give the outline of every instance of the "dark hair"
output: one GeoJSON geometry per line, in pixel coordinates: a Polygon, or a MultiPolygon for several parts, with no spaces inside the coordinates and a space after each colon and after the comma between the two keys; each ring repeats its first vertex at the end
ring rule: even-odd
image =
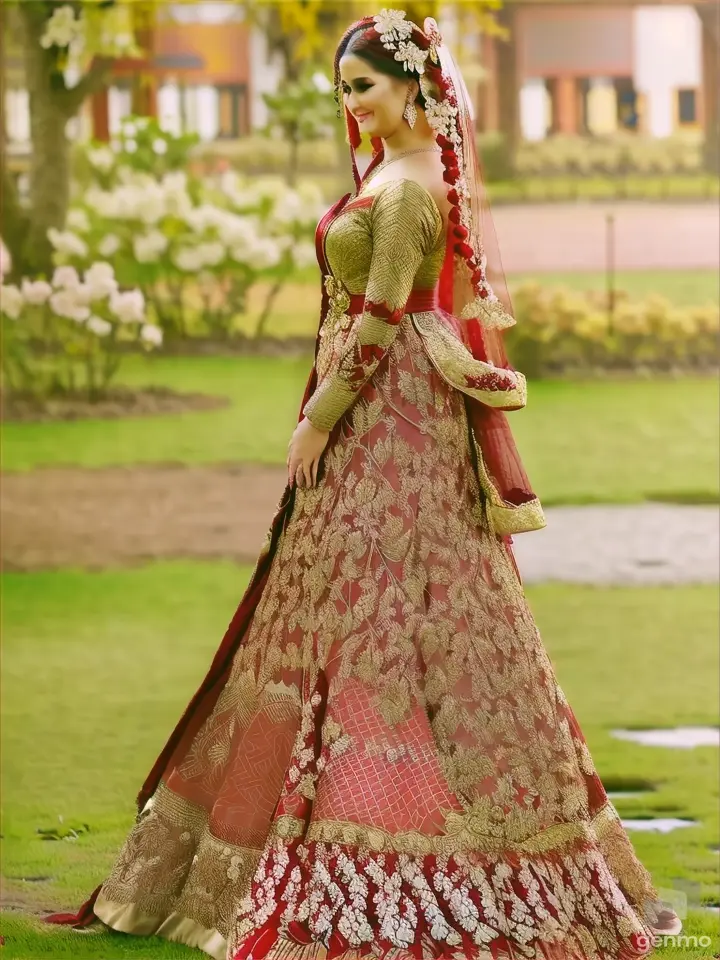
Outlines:
{"type": "MultiPolygon", "coordinates": [[[[393,52],[384,47],[379,36],[372,27],[359,30],[350,36],[340,51],[337,57],[338,64],[342,56],[351,54],[363,60],[380,73],[402,80],[406,80],[412,78],[404,68],[402,63],[394,58],[393,52]]],[[[414,102],[419,106],[425,108],[425,99],[421,91],[419,90],[414,102]]]]}

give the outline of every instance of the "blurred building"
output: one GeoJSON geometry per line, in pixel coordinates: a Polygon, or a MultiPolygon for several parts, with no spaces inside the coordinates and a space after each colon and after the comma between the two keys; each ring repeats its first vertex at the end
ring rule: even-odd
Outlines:
{"type": "MultiPolygon", "coordinates": [[[[469,87],[475,94],[479,130],[504,132],[511,141],[538,140],[555,133],[589,135],[625,130],[662,138],[684,129],[712,129],[717,120],[717,36],[713,36],[715,0],[700,0],[694,5],[636,5],[630,0],[616,0],[612,5],[594,0],[506,0],[498,15],[511,34],[511,42],[463,34],[462,22],[453,22],[455,6],[449,2],[441,18],[447,41],[472,50],[461,59],[469,87]]],[[[250,134],[267,122],[263,93],[276,91],[281,74],[281,60],[270,53],[264,32],[245,20],[241,6],[227,0],[164,4],[156,26],[139,39],[147,53],[144,60],[117,61],[108,88],[95,96],[74,124],[73,136],[110,139],[124,117],[132,113],[156,115],[169,130],[197,132],[203,140],[236,139],[250,134]]],[[[28,96],[23,84],[21,64],[10,57],[6,66],[4,117],[10,147],[28,142],[28,96]]]]}
{"type": "Polygon", "coordinates": [[[623,130],[664,138],[684,129],[703,129],[706,85],[703,81],[703,28],[694,6],[664,5],[643,6],[581,2],[543,3],[530,1],[506,4],[500,15],[513,36],[510,44],[487,37],[482,54],[489,73],[478,94],[480,128],[487,131],[503,129],[513,123],[522,139],[539,140],[550,134],[605,134],[623,130]]]}

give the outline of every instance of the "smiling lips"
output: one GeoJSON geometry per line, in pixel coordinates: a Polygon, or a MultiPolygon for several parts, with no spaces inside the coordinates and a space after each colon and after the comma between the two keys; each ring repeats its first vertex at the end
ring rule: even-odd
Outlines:
{"type": "Polygon", "coordinates": [[[360,114],[356,114],[356,119],[359,123],[366,119],[371,115],[371,112],[368,112],[360,114]]]}

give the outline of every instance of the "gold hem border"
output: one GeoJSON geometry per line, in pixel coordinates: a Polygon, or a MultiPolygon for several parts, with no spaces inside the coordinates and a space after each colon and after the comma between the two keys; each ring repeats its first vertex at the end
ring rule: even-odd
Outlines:
{"type": "Polygon", "coordinates": [[[203,951],[215,960],[226,960],[228,941],[216,930],[210,930],[195,921],[174,912],[163,918],[142,912],[135,904],[122,904],[105,898],[101,892],[94,906],[96,916],[109,927],[120,932],[141,936],[159,936],[170,941],[174,941],[203,951]]]}

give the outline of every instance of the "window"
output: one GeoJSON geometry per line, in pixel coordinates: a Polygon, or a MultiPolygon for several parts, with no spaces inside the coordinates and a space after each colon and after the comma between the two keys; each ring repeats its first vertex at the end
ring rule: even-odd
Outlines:
{"type": "Polygon", "coordinates": [[[30,124],[29,95],[26,89],[5,89],[5,129],[8,140],[13,143],[28,143],[30,139],[30,124]]]}
{"type": "Polygon", "coordinates": [[[617,122],[620,129],[630,131],[637,132],[639,127],[639,110],[638,97],[632,79],[628,77],[616,77],[614,83],[617,100],[617,122]]]}
{"type": "Polygon", "coordinates": [[[132,97],[132,89],[129,81],[115,80],[113,85],[108,88],[109,130],[112,135],[117,135],[121,128],[123,120],[133,112],[132,97]]]}
{"type": "Polygon", "coordinates": [[[697,123],[697,98],[695,89],[679,89],[677,92],[677,101],[678,123],[680,126],[689,125],[693,125],[697,123]]]}
{"type": "Polygon", "coordinates": [[[214,25],[219,25],[229,22],[243,19],[242,10],[230,0],[202,0],[198,3],[172,3],[169,7],[169,14],[171,19],[184,24],[198,23],[214,25]]]}
{"type": "Polygon", "coordinates": [[[222,139],[235,139],[248,133],[247,110],[247,93],[245,85],[227,85],[217,87],[218,97],[218,137],[222,139]]]}

